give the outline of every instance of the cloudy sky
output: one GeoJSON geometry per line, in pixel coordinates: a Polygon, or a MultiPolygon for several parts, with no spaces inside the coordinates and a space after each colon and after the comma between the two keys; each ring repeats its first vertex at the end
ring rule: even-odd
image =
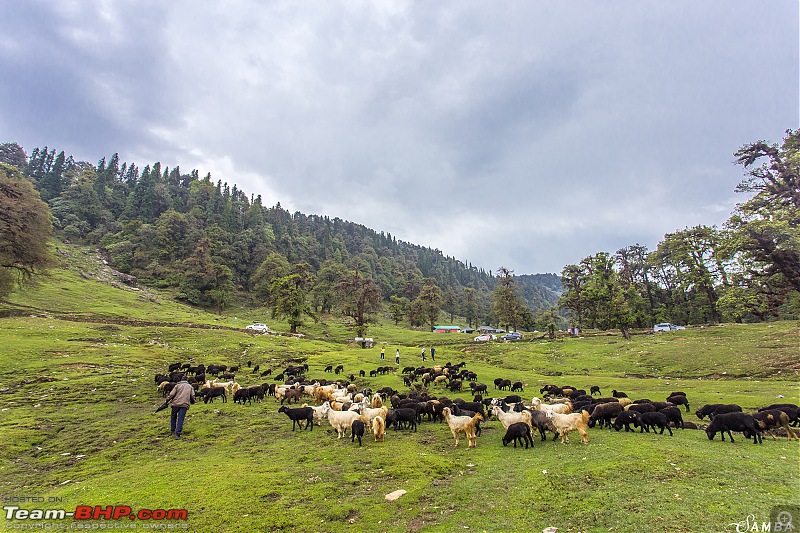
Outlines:
{"type": "Polygon", "coordinates": [[[0,7],[0,142],[18,142],[28,151],[46,145],[92,163],[117,151],[123,161],[199,170],[292,210],[351,220],[493,271],[502,265],[519,273],[555,272],[590,255],[640,242],[654,249],[665,233],[700,224],[722,224],[741,197],[732,191],[743,176],[732,155],[742,144],[761,139],[778,142],[787,128],[798,128],[798,0],[755,1],[466,1],[153,1],[7,0],[0,7]]]}

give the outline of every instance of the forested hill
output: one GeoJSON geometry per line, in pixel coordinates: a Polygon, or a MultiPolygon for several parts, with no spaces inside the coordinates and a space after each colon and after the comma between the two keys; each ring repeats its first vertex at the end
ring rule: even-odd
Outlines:
{"type": "MultiPolygon", "coordinates": [[[[316,281],[311,294],[315,308],[330,306],[331,287],[345,270],[357,267],[380,286],[382,299],[418,297],[425,278],[433,279],[443,293],[443,311],[462,316],[465,295],[477,305],[475,318],[490,319],[492,293],[498,278],[481,268],[444,255],[441,251],[398,240],[392,235],[336,218],[287,212],[276,199],[266,199],[200,173],[196,170],[185,173],[178,167],[170,168],[157,163],[140,168],[136,164],[121,162],[117,154],[93,164],[74,161],[72,157],[54,149],[36,148],[28,155],[17,143],[0,144],[0,162],[16,166],[30,179],[52,211],[54,224],[63,238],[100,246],[115,269],[137,277],[141,283],[174,289],[178,297],[195,304],[223,306],[234,298],[257,304],[268,298],[270,279],[296,265],[307,263],[316,281]]],[[[533,311],[548,308],[557,300],[560,284],[555,274],[517,277],[521,295],[533,311]]]]}

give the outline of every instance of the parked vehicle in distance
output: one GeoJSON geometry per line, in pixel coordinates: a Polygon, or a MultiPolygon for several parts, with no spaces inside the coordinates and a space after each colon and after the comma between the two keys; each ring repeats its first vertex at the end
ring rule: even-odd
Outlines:
{"type": "Polygon", "coordinates": [[[475,343],[476,342],[485,342],[498,339],[495,335],[491,334],[483,334],[474,338],[475,343]]]}
{"type": "Polygon", "coordinates": [[[266,324],[260,323],[256,323],[249,325],[246,327],[246,331],[253,332],[265,333],[268,332],[268,327],[266,324]]]}
{"type": "Polygon", "coordinates": [[[653,330],[655,332],[667,331],[680,330],[685,330],[685,327],[669,323],[660,323],[654,325],[653,330]]]}
{"type": "Polygon", "coordinates": [[[507,341],[514,341],[519,340],[522,338],[522,334],[518,332],[509,332],[501,337],[502,340],[507,341]]]}

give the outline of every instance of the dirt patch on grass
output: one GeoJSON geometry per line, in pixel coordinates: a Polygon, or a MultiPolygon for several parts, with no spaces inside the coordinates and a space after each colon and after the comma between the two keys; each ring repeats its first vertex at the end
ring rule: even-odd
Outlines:
{"type": "Polygon", "coordinates": [[[424,515],[414,518],[409,521],[407,525],[407,531],[416,533],[421,530],[426,526],[431,526],[437,524],[437,515],[430,513],[425,513],[424,515]]]}

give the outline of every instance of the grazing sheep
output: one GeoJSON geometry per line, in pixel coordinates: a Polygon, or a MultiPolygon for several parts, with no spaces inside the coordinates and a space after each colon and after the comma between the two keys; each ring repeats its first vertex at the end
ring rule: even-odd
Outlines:
{"type": "Polygon", "coordinates": [[[624,406],[617,402],[609,402],[611,403],[600,404],[592,411],[588,425],[590,427],[594,427],[599,420],[600,424],[599,427],[607,426],[610,430],[612,426],[612,420],[620,414],[624,410],[624,406]]]}
{"type": "Polygon", "coordinates": [[[520,447],[524,444],[525,450],[529,447],[534,448],[534,442],[531,435],[531,427],[523,422],[519,422],[510,425],[506,432],[505,436],[502,439],[503,446],[507,446],[508,443],[513,441],[515,449],[517,446],[517,441],[520,441],[520,447]]]}
{"type": "Polygon", "coordinates": [[[233,398],[233,403],[240,403],[244,406],[245,402],[250,400],[250,395],[248,389],[239,389],[234,393],[233,398]]]}
{"type": "Polygon", "coordinates": [[[696,410],[695,415],[701,420],[703,420],[705,416],[709,416],[716,409],[724,404],[707,404],[696,410]]]}
{"type": "Polygon", "coordinates": [[[580,433],[582,444],[588,444],[588,423],[590,416],[588,412],[584,410],[579,413],[563,414],[550,412],[549,415],[552,419],[555,426],[561,437],[561,443],[565,444],[569,442],[568,435],[571,431],[576,430],[580,433]]]}
{"type": "Polygon", "coordinates": [[[517,381],[512,384],[511,388],[511,392],[524,392],[523,384],[521,381],[517,381]]]}
{"type": "Polygon", "coordinates": [[[351,442],[354,442],[357,437],[360,447],[362,444],[362,438],[365,432],[365,425],[363,421],[359,419],[357,419],[352,422],[351,427],[351,442]]]}
{"type": "Polygon", "coordinates": [[[612,396],[616,398],[626,398],[628,397],[626,393],[620,391],[614,390],[612,390],[612,396]]]}
{"type": "MultiPolygon", "coordinates": [[[[395,419],[394,424],[394,429],[396,430],[400,427],[411,429],[415,432],[417,431],[417,410],[410,408],[398,408],[393,411],[395,419]]],[[[389,415],[387,414],[387,420],[389,415]]]]}
{"type": "Polygon", "coordinates": [[[287,406],[281,406],[278,411],[280,413],[286,413],[288,417],[292,420],[292,431],[294,431],[296,423],[301,429],[304,429],[301,423],[302,419],[306,421],[306,429],[313,432],[313,409],[310,407],[290,408],[287,406]]]}
{"type": "Polygon", "coordinates": [[[729,413],[721,413],[714,416],[706,431],[709,440],[713,440],[717,432],[721,433],[722,441],[724,441],[724,433],[727,432],[730,438],[731,442],[734,442],[731,431],[741,431],[746,438],[753,437],[755,444],[762,443],[761,433],[753,416],[740,412],[731,412],[729,413]]]}
{"type": "Polygon", "coordinates": [[[658,411],[666,415],[670,423],[676,428],[684,429],[684,423],[679,407],[668,407],[658,411]]]}
{"type": "Polygon", "coordinates": [[[742,408],[736,404],[721,404],[709,414],[709,418],[712,420],[720,414],[725,414],[738,412],[742,412],[742,408]]]}
{"type": "Polygon", "coordinates": [[[214,403],[213,402],[216,397],[221,397],[224,404],[227,400],[227,396],[225,387],[214,387],[210,388],[201,390],[201,395],[204,396],[203,400],[206,404],[210,402],[214,403]],[[203,391],[207,391],[204,395],[203,391]]]}
{"type": "Polygon", "coordinates": [[[625,406],[625,410],[630,411],[641,413],[654,412],[658,409],[650,403],[642,403],[640,404],[634,403],[629,405],[625,406]]]}
{"type": "Polygon", "coordinates": [[[646,431],[649,433],[652,426],[654,435],[656,431],[656,427],[660,428],[660,434],[663,434],[665,429],[667,429],[670,436],[673,436],[667,416],[661,412],[641,413],[638,418],[637,423],[640,427],[640,433],[646,431]]]}
{"type": "Polygon", "coordinates": [[[621,411],[618,415],[614,421],[613,427],[616,431],[620,431],[624,425],[626,432],[630,432],[634,431],[630,426],[630,424],[634,424],[636,427],[639,414],[635,411],[621,411]]]}
{"type": "Polygon", "coordinates": [[[477,433],[476,424],[480,422],[483,418],[478,412],[473,417],[465,416],[453,416],[450,408],[443,408],[443,415],[450,428],[455,440],[455,448],[459,443],[459,434],[463,432],[468,442],[468,449],[476,447],[477,433]]]}
{"type": "Polygon", "coordinates": [[[686,412],[689,413],[689,400],[687,400],[685,394],[676,394],[667,398],[667,402],[677,405],[682,405],[686,408],[686,412]]]}
{"type": "Polygon", "coordinates": [[[531,422],[532,428],[538,429],[542,441],[546,441],[546,431],[550,431],[554,434],[553,438],[554,442],[558,437],[558,432],[553,423],[551,418],[544,411],[532,410],[525,410],[531,414],[531,422]]]}
{"type": "Polygon", "coordinates": [[[598,394],[602,396],[601,390],[600,390],[599,386],[591,386],[590,389],[590,395],[594,395],[595,391],[598,394]]]}
{"type": "Polygon", "coordinates": [[[377,442],[379,441],[383,442],[385,437],[385,422],[383,417],[377,415],[372,421],[372,429],[375,441],[377,442]]]}
{"type": "Polygon", "coordinates": [[[787,433],[787,440],[791,441],[794,438],[800,440],[800,438],[789,425],[790,420],[788,415],[784,411],[777,409],[761,411],[752,415],[760,430],[766,430],[773,438],[773,440],[778,440],[772,430],[779,427],[783,427],[787,433]]]}

